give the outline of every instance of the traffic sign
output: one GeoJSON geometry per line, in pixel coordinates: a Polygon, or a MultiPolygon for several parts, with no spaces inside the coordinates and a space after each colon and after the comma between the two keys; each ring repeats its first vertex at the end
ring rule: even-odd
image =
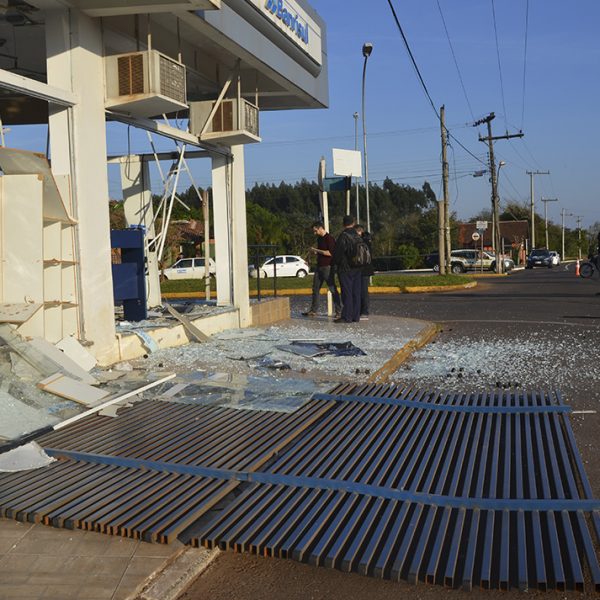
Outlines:
{"type": "Polygon", "coordinates": [[[480,238],[481,237],[479,233],[477,232],[473,232],[472,235],[472,240],[474,241],[478,241],[480,238]]]}
{"type": "Polygon", "coordinates": [[[477,221],[476,224],[476,229],[480,231],[484,231],[487,230],[488,224],[488,222],[486,221],[477,221]]]}

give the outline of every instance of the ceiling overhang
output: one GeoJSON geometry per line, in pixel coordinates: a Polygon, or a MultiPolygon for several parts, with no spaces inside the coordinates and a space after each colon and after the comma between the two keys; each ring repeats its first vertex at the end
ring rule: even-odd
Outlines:
{"type": "Polygon", "coordinates": [[[178,11],[213,10],[221,8],[221,0],[134,0],[125,2],[122,0],[72,0],[68,3],[74,7],[93,17],[103,17],[138,14],[159,13],[178,11]]]}

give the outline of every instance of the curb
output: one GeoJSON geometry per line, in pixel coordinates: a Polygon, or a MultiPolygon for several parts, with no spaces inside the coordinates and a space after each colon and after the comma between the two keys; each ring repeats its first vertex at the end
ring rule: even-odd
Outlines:
{"type": "Polygon", "coordinates": [[[416,337],[412,339],[408,342],[398,351],[379,369],[368,378],[366,382],[373,383],[386,383],[391,375],[417,350],[429,343],[437,334],[440,328],[438,324],[428,323],[426,328],[416,337]]]}
{"type": "Polygon", "coordinates": [[[204,572],[221,553],[219,549],[208,550],[204,548],[194,548],[187,545],[169,559],[154,573],[144,581],[141,585],[127,600],[175,600],[180,597],[196,578],[204,572]]]}
{"type": "MultiPolygon", "coordinates": [[[[369,287],[369,294],[388,294],[411,293],[431,293],[451,291],[457,291],[463,289],[469,289],[477,286],[477,282],[473,281],[465,284],[442,286],[408,286],[404,287],[382,286],[375,286],[369,287]]],[[[204,292],[167,292],[160,295],[165,299],[190,298],[204,299],[204,292]]],[[[312,295],[312,290],[308,289],[282,289],[277,291],[277,295],[286,296],[308,296],[312,295]]],[[[261,291],[261,296],[268,297],[274,296],[273,290],[261,291]]],[[[257,297],[257,292],[254,291],[249,294],[251,298],[257,297]]],[[[325,295],[328,290],[321,290],[321,295],[325,295]]],[[[495,276],[507,276],[505,274],[495,276]]]]}

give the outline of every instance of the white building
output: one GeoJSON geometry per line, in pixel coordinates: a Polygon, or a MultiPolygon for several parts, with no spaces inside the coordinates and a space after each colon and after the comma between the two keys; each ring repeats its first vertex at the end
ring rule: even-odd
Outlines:
{"type": "MultiPolygon", "coordinates": [[[[39,310],[20,328],[24,334],[41,336],[53,342],[69,334],[89,343],[91,350],[102,363],[111,363],[116,357],[109,226],[106,122],[110,118],[178,140],[211,162],[218,304],[235,307],[239,327],[249,325],[244,168],[244,144],[259,141],[259,111],[326,107],[328,100],[325,24],[304,0],[0,0],[0,117],[4,125],[48,122],[50,172],[43,157],[0,148],[0,268],[0,303],[40,304],[39,310]],[[190,130],[177,129],[162,118],[163,113],[186,117],[190,111],[190,130]]],[[[148,223],[148,215],[139,217],[141,208],[151,206],[147,167],[143,157],[128,157],[127,175],[122,178],[128,221],[148,223]]],[[[150,256],[150,292],[155,294],[155,257],[150,256]]]]}

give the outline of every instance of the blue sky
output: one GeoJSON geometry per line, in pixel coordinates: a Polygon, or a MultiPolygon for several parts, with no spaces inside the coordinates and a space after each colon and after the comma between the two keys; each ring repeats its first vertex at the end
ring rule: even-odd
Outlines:
{"type": "MultiPolygon", "coordinates": [[[[472,152],[486,162],[486,146],[477,140],[478,130],[468,125],[474,120],[495,111],[494,134],[514,133],[522,128],[526,136],[522,140],[498,141],[495,146],[497,160],[507,161],[499,176],[501,201],[529,201],[529,170],[549,170],[552,175],[535,177],[537,211],[543,213],[540,196],[560,199],[548,204],[548,217],[559,223],[561,207],[581,217],[584,227],[600,220],[597,209],[600,196],[594,177],[594,131],[599,130],[593,108],[599,95],[600,39],[596,30],[600,21],[600,1],[580,0],[569,4],[556,0],[530,0],[524,104],[523,86],[526,0],[439,0],[472,111],[465,99],[436,0],[393,1],[396,11],[436,107],[445,104],[447,128],[472,152]],[[504,95],[501,90],[492,6],[495,10],[504,95]]],[[[427,178],[436,193],[441,195],[439,122],[419,84],[386,1],[311,0],[314,7],[327,23],[330,82],[330,108],[326,110],[263,114],[261,124],[263,144],[247,148],[247,182],[313,178],[321,155],[331,162],[331,147],[354,148],[354,111],[360,111],[363,41],[375,45],[367,69],[367,120],[370,181],[381,181],[385,176],[419,188],[427,178]]],[[[450,155],[452,209],[463,219],[491,206],[488,176],[473,178],[470,173],[484,167],[454,142],[450,155]]],[[[575,227],[574,218],[567,218],[567,226],[575,227]]]]}
{"type": "MultiPolygon", "coordinates": [[[[584,228],[600,220],[598,208],[600,196],[594,175],[597,171],[594,143],[599,128],[595,110],[600,94],[600,37],[596,31],[600,22],[600,1],[580,0],[570,3],[557,0],[529,0],[528,44],[524,95],[523,88],[526,0],[392,0],[436,108],[445,104],[447,128],[474,154],[486,163],[486,146],[478,140],[478,130],[469,124],[493,111],[497,116],[493,124],[495,136],[524,129],[525,138],[495,143],[497,159],[506,161],[499,178],[501,202],[529,202],[529,179],[525,170],[550,170],[551,175],[535,177],[537,212],[543,214],[540,197],[559,198],[559,202],[548,203],[549,219],[559,223],[561,208],[581,217],[584,228]],[[465,99],[437,3],[444,16],[471,108],[465,99]],[[501,90],[492,6],[495,10],[504,95],[501,90]]],[[[312,5],[327,23],[330,94],[330,108],[323,110],[265,112],[261,114],[262,143],[246,146],[246,175],[248,187],[256,181],[274,183],[316,178],[318,160],[325,155],[331,175],[331,148],[354,148],[354,111],[361,111],[362,42],[369,41],[375,46],[367,70],[367,117],[370,181],[381,182],[387,175],[395,181],[420,188],[426,179],[441,196],[440,136],[439,123],[419,83],[395,24],[387,0],[312,0],[312,5]]],[[[490,186],[488,176],[473,178],[472,173],[485,167],[454,142],[449,152],[451,208],[463,219],[490,207],[490,186]]],[[[39,129],[19,141],[16,132],[7,134],[7,144],[44,151],[47,134],[39,129]]],[[[126,127],[109,124],[109,153],[118,154],[127,152],[126,127]]],[[[197,161],[193,172],[200,187],[210,185],[209,161],[197,161]]],[[[120,198],[119,172],[115,166],[109,168],[110,197],[120,198]]],[[[149,151],[146,134],[132,130],[132,151],[149,151]]],[[[153,188],[158,193],[162,187],[157,171],[153,172],[153,188]]],[[[567,217],[567,227],[575,228],[575,217],[567,217]]],[[[188,188],[190,181],[183,176],[179,188],[188,188]]],[[[172,148],[171,142],[162,142],[160,148],[172,148]]]]}

